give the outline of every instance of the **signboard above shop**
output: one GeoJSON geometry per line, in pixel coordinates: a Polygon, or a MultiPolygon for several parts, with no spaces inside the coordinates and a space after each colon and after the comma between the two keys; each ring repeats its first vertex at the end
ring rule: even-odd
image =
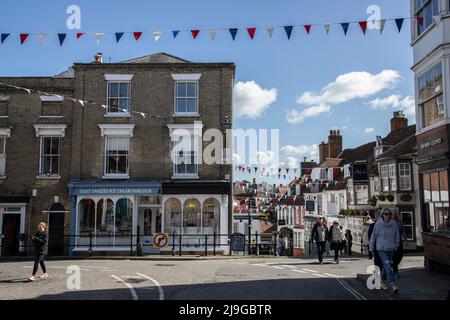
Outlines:
{"type": "Polygon", "coordinates": [[[69,194],[72,195],[143,195],[161,195],[161,183],[155,182],[134,181],[120,182],[100,181],[95,182],[73,182],[69,183],[69,194]]]}

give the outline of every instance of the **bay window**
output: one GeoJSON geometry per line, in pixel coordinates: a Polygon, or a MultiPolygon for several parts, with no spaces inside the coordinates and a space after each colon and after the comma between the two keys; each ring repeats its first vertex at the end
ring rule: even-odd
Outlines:
{"type": "Polygon", "coordinates": [[[439,0],[415,0],[415,14],[417,18],[421,19],[421,22],[417,21],[417,35],[421,34],[430,27],[433,23],[433,16],[439,15],[439,0]]]}
{"type": "Polygon", "coordinates": [[[442,63],[439,63],[425,72],[425,73],[418,77],[419,103],[419,110],[421,118],[421,126],[424,128],[444,120],[445,112],[443,97],[442,63]]]}

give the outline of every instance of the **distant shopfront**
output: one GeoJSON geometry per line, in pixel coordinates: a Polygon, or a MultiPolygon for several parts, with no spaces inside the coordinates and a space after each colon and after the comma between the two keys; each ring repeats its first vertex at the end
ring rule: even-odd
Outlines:
{"type": "Polygon", "coordinates": [[[68,185],[72,203],[71,214],[71,246],[72,252],[85,252],[89,250],[98,251],[130,251],[132,246],[136,246],[138,232],[142,236],[141,240],[144,244],[144,248],[151,252],[151,237],[153,233],[161,231],[162,214],[161,195],[162,197],[161,183],[157,182],[135,181],[118,182],[104,181],[94,182],[73,182],[68,185]]]}

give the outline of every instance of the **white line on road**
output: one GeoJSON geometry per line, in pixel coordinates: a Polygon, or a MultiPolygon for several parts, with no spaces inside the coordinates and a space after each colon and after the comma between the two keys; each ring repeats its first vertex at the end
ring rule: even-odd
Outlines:
{"type": "Polygon", "coordinates": [[[276,269],[285,269],[283,267],[275,266],[269,266],[276,269]]]}
{"type": "Polygon", "coordinates": [[[253,264],[250,265],[259,266],[267,267],[269,265],[264,264],[260,264],[257,263],[253,264]]]}
{"type": "Polygon", "coordinates": [[[321,274],[315,273],[312,274],[319,277],[328,278],[327,276],[321,274]]]}
{"type": "Polygon", "coordinates": [[[164,292],[161,285],[154,279],[150,277],[140,273],[135,273],[138,275],[145,278],[150,280],[158,287],[159,293],[159,300],[164,300],[164,292]]]}
{"type": "Polygon", "coordinates": [[[130,291],[132,296],[133,296],[133,300],[138,300],[138,297],[134,288],[128,283],[119,277],[115,275],[112,275],[110,276],[121,282],[128,287],[130,291]]]}
{"type": "Polygon", "coordinates": [[[339,276],[327,273],[323,273],[324,275],[332,277],[339,278],[339,276]]]}
{"type": "Polygon", "coordinates": [[[281,265],[284,267],[293,269],[297,268],[295,266],[285,265],[281,265]]]}
{"type": "Polygon", "coordinates": [[[308,272],[316,273],[319,271],[308,269],[301,269],[308,272]]]}
{"type": "Polygon", "coordinates": [[[300,273],[306,274],[307,272],[300,270],[292,270],[292,271],[300,273]]]}
{"type": "Polygon", "coordinates": [[[336,278],[336,279],[341,286],[343,287],[359,300],[367,300],[366,298],[357,291],[354,289],[342,279],[336,278]]]}

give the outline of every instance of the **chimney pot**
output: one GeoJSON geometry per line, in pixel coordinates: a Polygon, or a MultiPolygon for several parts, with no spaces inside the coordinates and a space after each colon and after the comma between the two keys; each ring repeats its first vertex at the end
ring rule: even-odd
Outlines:
{"type": "Polygon", "coordinates": [[[96,63],[103,63],[103,57],[102,53],[97,53],[94,57],[95,60],[93,61],[96,63]]]}

